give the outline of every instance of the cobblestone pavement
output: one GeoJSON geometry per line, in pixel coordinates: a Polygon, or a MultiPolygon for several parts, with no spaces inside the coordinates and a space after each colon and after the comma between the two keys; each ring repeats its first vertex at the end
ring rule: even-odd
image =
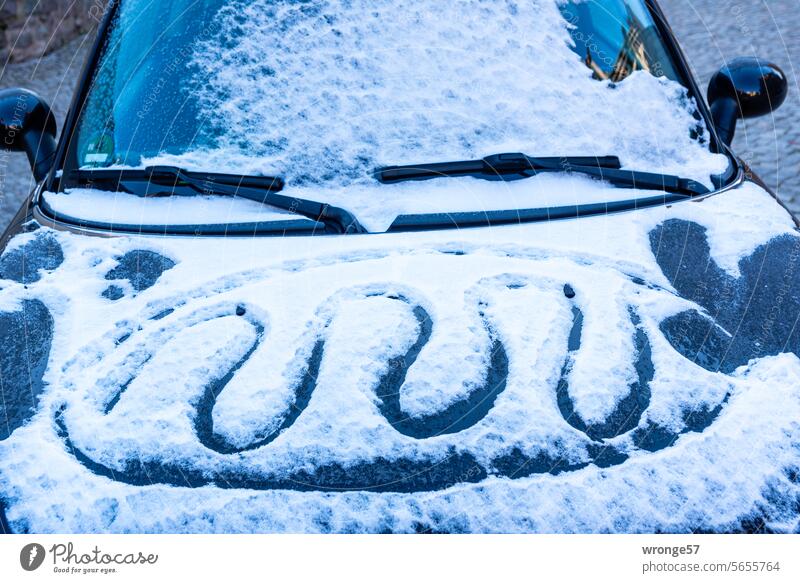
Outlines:
{"type": "MultiPolygon", "coordinates": [[[[35,91],[45,99],[52,107],[60,129],[66,115],[86,54],[93,39],[82,36],[43,58],[4,66],[0,62],[0,89],[20,86],[35,91]]],[[[24,154],[14,153],[6,157],[0,156],[0,233],[18,210],[25,198],[35,186],[27,159],[24,154]]]]}
{"type": "MultiPolygon", "coordinates": [[[[790,83],[790,94],[782,108],[772,115],[740,123],[733,147],[796,213],[800,213],[800,125],[797,121],[800,110],[800,87],[793,64],[800,61],[800,37],[793,29],[800,21],[798,0],[734,0],[727,2],[716,0],[659,0],[685,52],[690,65],[703,88],[720,65],[738,56],[755,56],[775,62],[786,72],[790,83]]],[[[40,60],[6,66],[0,73],[0,87],[24,86],[40,93],[52,106],[59,122],[63,122],[79,72],[91,40],[84,36],[40,60]]],[[[4,227],[34,185],[24,155],[13,155],[7,159],[0,158],[0,231],[4,227]]]]}
{"type": "Polygon", "coordinates": [[[740,56],[753,56],[774,62],[784,70],[789,81],[789,95],[784,105],[773,114],[739,123],[733,148],[794,212],[800,215],[800,88],[794,64],[800,63],[800,35],[796,34],[800,21],[800,2],[795,0],[658,0],[665,13],[703,90],[716,70],[726,62],[740,56]]]}

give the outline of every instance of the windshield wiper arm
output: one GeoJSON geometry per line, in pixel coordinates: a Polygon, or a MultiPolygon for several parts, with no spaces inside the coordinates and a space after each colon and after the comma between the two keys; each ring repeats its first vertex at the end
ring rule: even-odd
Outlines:
{"type": "Polygon", "coordinates": [[[143,197],[213,195],[233,196],[248,199],[299,215],[323,224],[333,232],[343,234],[365,233],[365,229],[349,211],[329,204],[300,198],[277,194],[285,185],[280,177],[239,175],[188,171],[172,166],[151,166],[143,169],[92,169],[74,170],[68,174],[68,180],[82,186],[111,186],[115,189],[143,197]]]}
{"type": "Polygon", "coordinates": [[[488,156],[484,159],[384,167],[376,170],[375,175],[381,183],[393,183],[411,180],[423,180],[449,176],[469,176],[487,179],[501,179],[527,178],[540,173],[577,173],[599,178],[621,188],[633,188],[647,190],[659,190],[684,194],[691,196],[706,194],[711,191],[703,185],[693,180],[672,175],[626,170],[622,170],[619,159],[615,156],[587,157],[531,157],[521,153],[505,153],[488,156]]]}

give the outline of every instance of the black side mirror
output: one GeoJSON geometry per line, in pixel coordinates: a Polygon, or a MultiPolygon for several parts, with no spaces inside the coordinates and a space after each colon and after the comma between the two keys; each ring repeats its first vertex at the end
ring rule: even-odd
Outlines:
{"type": "Polygon", "coordinates": [[[709,83],[707,95],[718,141],[730,145],[734,137],[737,120],[765,115],[777,109],[784,101],[788,92],[788,85],[786,77],[782,70],[774,64],[751,57],[735,59],[724,66],[713,76],[709,83]]]}
{"type": "Polygon", "coordinates": [[[24,89],[17,88],[0,91],[0,148],[10,151],[25,151],[37,182],[44,179],[54,163],[56,150],[56,122],[51,110],[44,100],[34,93],[24,89]]]}

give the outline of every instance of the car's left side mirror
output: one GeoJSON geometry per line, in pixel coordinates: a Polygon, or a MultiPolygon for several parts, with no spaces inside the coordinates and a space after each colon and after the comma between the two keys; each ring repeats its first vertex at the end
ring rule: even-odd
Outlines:
{"type": "Polygon", "coordinates": [[[785,75],[779,67],[771,63],[754,58],[736,58],[721,68],[710,80],[707,95],[718,141],[729,146],[734,138],[737,120],[765,115],[774,111],[783,103],[788,92],[788,83],[785,75]]]}
{"type": "Polygon", "coordinates": [[[0,91],[0,149],[26,152],[33,173],[38,183],[46,177],[55,160],[57,127],[55,119],[50,108],[44,100],[36,94],[24,89],[17,88],[0,91]]]}

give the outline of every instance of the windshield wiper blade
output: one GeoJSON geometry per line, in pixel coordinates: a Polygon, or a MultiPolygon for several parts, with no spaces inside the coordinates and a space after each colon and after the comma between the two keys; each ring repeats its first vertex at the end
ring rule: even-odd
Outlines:
{"type": "Polygon", "coordinates": [[[381,183],[393,183],[412,180],[425,180],[441,177],[464,176],[498,180],[530,177],[542,173],[577,173],[594,177],[607,181],[618,187],[648,190],[658,190],[695,196],[711,192],[705,186],[693,180],[672,175],[626,170],[622,170],[619,159],[615,156],[533,157],[520,153],[494,154],[481,159],[447,162],[384,167],[376,170],[375,175],[381,183]]]}
{"type": "Polygon", "coordinates": [[[151,166],[143,169],[88,169],[74,170],[67,175],[69,181],[81,186],[112,187],[116,190],[143,197],[218,195],[233,196],[248,199],[299,215],[323,224],[334,233],[345,234],[366,233],[365,229],[349,211],[329,204],[300,198],[277,194],[285,186],[281,177],[240,175],[189,171],[173,166],[151,166]]]}

